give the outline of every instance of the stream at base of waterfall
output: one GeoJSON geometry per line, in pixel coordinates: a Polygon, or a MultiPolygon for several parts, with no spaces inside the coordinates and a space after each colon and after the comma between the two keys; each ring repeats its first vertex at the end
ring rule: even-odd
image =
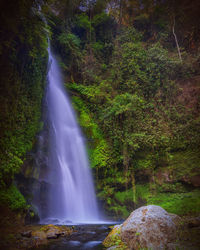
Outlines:
{"type": "Polygon", "coordinates": [[[101,250],[105,249],[102,244],[103,241],[106,237],[111,229],[110,230],[109,225],[105,225],[101,224],[103,225],[82,225],[74,226],[74,233],[73,233],[69,236],[60,238],[55,240],[51,240],[48,244],[48,245],[41,246],[36,249],[41,250],[101,250]]]}

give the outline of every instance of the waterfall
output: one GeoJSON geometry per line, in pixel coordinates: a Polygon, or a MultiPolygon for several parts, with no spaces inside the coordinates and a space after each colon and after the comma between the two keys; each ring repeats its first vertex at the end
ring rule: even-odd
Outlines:
{"type": "Polygon", "coordinates": [[[49,146],[48,155],[48,177],[47,181],[51,184],[48,193],[48,208],[46,214],[46,219],[48,222],[54,220],[60,223],[73,222],[90,222],[99,221],[99,216],[93,182],[86,151],[85,149],[84,138],[77,123],[75,114],[70,102],[70,100],[63,86],[63,81],[57,60],[52,53],[49,45],[48,51],[49,57],[49,69],[47,77],[48,81],[46,96],[49,138],[48,139],[49,146]]]}

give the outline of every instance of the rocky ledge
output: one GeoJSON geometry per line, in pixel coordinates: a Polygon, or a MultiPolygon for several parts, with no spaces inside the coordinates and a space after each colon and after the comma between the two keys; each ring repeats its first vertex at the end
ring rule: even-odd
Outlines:
{"type": "Polygon", "coordinates": [[[24,227],[24,230],[19,233],[18,234],[18,238],[16,244],[16,248],[19,249],[34,249],[39,246],[42,245],[48,244],[53,239],[57,239],[60,237],[66,237],[72,234],[73,230],[73,227],[61,226],[57,226],[50,224],[48,225],[31,225],[24,227]]]}

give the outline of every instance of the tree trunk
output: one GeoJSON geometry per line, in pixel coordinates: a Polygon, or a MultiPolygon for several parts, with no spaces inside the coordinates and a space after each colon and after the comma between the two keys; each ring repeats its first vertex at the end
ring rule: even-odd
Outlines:
{"type": "Polygon", "coordinates": [[[131,175],[132,179],[132,183],[133,195],[134,209],[135,208],[136,198],[136,191],[135,178],[135,174],[133,171],[131,175]]]}
{"type": "Polygon", "coordinates": [[[175,30],[175,18],[174,16],[174,21],[172,29],[176,44],[177,48],[180,61],[182,62],[182,58],[179,45],[178,42],[177,35],[176,37],[175,30]]]}
{"type": "Polygon", "coordinates": [[[125,180],[126,180],[125,185],[126,191],[128,187],[127,183],[128,185],[128,169],[129,161],[127,149],[127,143],[125,142],[123,146],[123,158],[124,174],[125,180]]]}
{"type": "Polygon", "coordinates": [[[122,14],[123,4],[123,0],[120,0],[120,4],[119,9],[120,7],[119,12],[119,24],[121,27],[122,21],[122,14]]]}

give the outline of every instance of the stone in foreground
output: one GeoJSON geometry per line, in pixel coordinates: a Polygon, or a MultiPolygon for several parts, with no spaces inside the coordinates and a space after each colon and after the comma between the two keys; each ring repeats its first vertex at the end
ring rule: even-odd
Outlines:
{"type": "Polygon", "coordinates": [[[131,249],[140,249],[142,248],[155,250],[166,249],[171,249],[171,243],[175,242],[176,238],[176,227],[170,215],[162,208],[158,206],[152,205],[144,206],[132,212],[128,218],[123,224],[121,230],[121,237],[122,241],[126,243],[127,246],[131,249]]]}

